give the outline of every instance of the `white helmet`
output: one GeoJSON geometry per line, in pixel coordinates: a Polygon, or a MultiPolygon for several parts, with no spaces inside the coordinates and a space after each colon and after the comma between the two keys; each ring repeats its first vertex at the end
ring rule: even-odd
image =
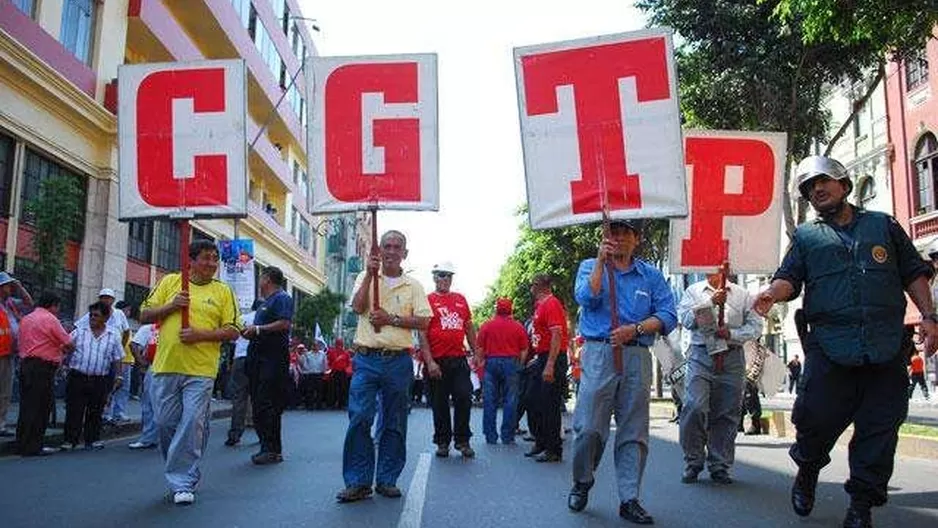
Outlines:
{"type": "Polygon", "coordinates": [[[826,176],[836,180],[845,180],[847,187],[847,191],[845,196],[849,196],[853,188],[853,184],[845,167],[839,162],[831,158],[824,156],[809,156],[801,161],[798,165],[796,171],[799,192],[805,200],[809,200],[810,189],[810,185],[818,176],[826,176]]]}
{"type": "Polygon", "coordinates": [[[455,268],[451,261],[444,261],[434,265],[432,269],[433,274],[440,273],[444,273],[455,274],[455,268]]]}

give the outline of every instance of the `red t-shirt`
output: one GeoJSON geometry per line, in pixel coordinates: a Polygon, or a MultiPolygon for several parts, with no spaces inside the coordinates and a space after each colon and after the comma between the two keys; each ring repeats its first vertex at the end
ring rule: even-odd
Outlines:
{"type": "Polygon", "coordinates": [[[337,349],[333,348],[327,356],[327,359],[330,369],[334,371],[347,371],[350,365],[350,358],[348,353],[343,349],[337,349]]]}
{"type": "Polygon", "coordinates": [[[485,353],[485,357],[518,357],[522,351],[528,349],[528,339],[526,331],[522,325],[511,317],[506,315],[496,315],[494,318],[483,324],[479,331],[477,338],[478,345],[485,353]]]}
{"type": "Polygon", "coordinates": [[[537,354],[550,352],[551,334],[550,328],[558,327],[561,329],[560,342],[560,352],[565,351],[568,340],[568,333],[566,312],[561,302],[552,293],[536,304],[533,322],[532,347],[537,354]]]}
{"type": "Polygon", "coordinates": [[[427,330],[427,337],[431,352],[433,358],[450,357],[462,357],[466,355],[464,342],[466,335],[466,325],[471,323],[471,314],[469,306],[463,295],[454,292],[444,293],[433,292],[428,295],[428,300],[433,314],[427,330]]]}
{"type": "Polygon", "coordinates": [[[910,372],[913,374],[920,374],[924,373],[924,359],[920,356],[916,355],[911,358],[911,365],[910,372]]]}

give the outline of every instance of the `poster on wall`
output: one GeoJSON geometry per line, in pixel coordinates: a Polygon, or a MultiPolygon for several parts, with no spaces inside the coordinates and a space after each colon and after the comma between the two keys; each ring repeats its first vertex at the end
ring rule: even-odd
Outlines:
{"type": "Polygon", "coordinates": [[[219,279],[229,285],[237,296],[239,307],[242,313],[250,312],[255,297],[256,287],[254,270],[255,266],[254,241],[250,239],[238,239],[234,240],[222,240],[217,243],[220,258],[219,279]]]}

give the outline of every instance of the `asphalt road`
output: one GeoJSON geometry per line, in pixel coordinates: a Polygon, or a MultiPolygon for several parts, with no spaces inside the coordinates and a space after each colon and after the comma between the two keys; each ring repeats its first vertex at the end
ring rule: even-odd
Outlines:
{"type": "MultiPolygon", "coordinates": [[[[479,455],[473,460],[433,458],[431,441],[432,425],[429,410],[416,408],[410,418],[407,465],[398,485],[406,492],[403,499],[376,498],[353,504],[336,505],[333,494],[341,487],[341,450],[347,418],[343,412],[287,412],[284,425],[286,462],[277,466],[253,467],[248,458],[257,449],[252,432],[245,435],[247,443],[233,449],[222,446],[227,422],[215,421],[204,465],[204,479],[193,507],[175,507],[167,501],[159,456],[155,451],[133,452],[126,448],[127,440],[111,441],[104,451],[61,453],[47,458],[0,458],[0,525],[7,528],[24,527],[178,526],[249,527],[261,526],[436,527],[568,526],[575,527],[624,526],[618,517],[611,454],[606,452],[587,511],[577,515],[566,509],[566,495],[570,485],[570,460],[551,465],[537,464],[521,456],[527,446],[486,446],[481,439],[481,411],[473,409],[474,445],[479,455]]],[[[661,527],[839,526],[847,500],[841,487],[846,475],[846,452],[838,447],[832,455],[833,463],[822,473],[817,505],[813,516],[804,520],[793,515],[787,500],[794,467],[786,455],[790,441],[766,437],[739,437],[735,475],[737,482],[727,488],[712,484],[705,477],[696,485],[680,484],[681,457],[676,426],[659,419],[652,422],[652,441],[642,500],[661,527]]],[[[934,526],[938,519],[938,460],[898,459],[888,506],[874,511],[876,527],[907,527],[934,526]]]]}

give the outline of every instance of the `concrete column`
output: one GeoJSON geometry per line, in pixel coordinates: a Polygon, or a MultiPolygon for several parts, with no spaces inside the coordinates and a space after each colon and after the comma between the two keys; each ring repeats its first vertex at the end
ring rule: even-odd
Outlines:
{"type": "Polygon", "coordinates": [[[114,288],[118,295],[118,300],[122,299],[126,277],[126,266],[128,230],[126,224],[117,221],[118,186],[115,173],[111,168],[100,171],[97,178],[90,178],[88,184],[88,196],[86,212],[85,233],[81,254],[78,280],[79,286],[77,316],[83,313],[86,306],[96,300],[99,290],[104,287],[114,288]]]}

